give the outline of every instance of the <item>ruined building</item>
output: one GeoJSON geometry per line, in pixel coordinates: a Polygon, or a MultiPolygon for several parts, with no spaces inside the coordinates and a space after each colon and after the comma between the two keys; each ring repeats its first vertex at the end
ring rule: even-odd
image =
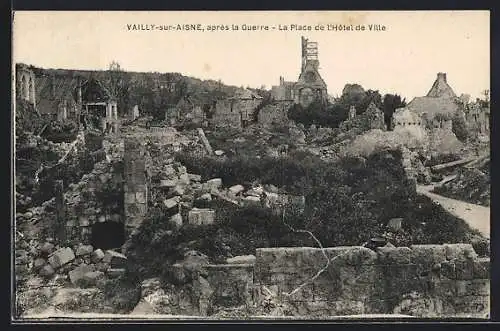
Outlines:
{"type": "Polygon", "coordinates": [[[313,42],[303,37],[301,38],[302,56],[302,60],[301,71],[297,82],[288,82],[283,79],[283,77],[280,77],[280,86],[272,86],[272,95],[275,100],[285,100],[283,101],[293,100],[296,104],[300,104],[304,107],[306,107],[314,101],[318,100],[322,102],[328,102],[327,86],[319,72],[318,46],[317,42],[313,42]]]}
{"type": "Polygon", "coordinates": [[[250,90],[246,89],[236,91],[235,95],[229,98],[215,101],[212,107],[213,116],[210,116],[209,121],[217,125],[224,126],[230,126],[238,128],[246,127],[252,120],[257,107],[262,103],[263,98],[250,90]]]}
{"type": "Polygon", "coordinates": [[[490,131],[490,108],[488,104],[482,100],[476,99],[476,101],[472,103],[467,103],[465,114],[466,120],[469,126],[478,130],[481,135],[489,135],[490,131]]]}
{"type": "Polygon", "coordinates": [[[51,74],[44,74],[37,78],[37,83],[36,87],[38,104],[37,108],[41,115],[52,117],[54,120],[63,121],[67,119],[76,119],[81,108],[81,103],[76,97],[75,92],[80,83],[83,78],[65,75],[51,74]]]}
{"type": "Polygon", "coordinates": [[[452,127],[452,118],[457,111],[463,111],[462,103],[453,90],[448,84],[447,80],[446,73],[438,73],[437,77],[427,95],[422,97],[415,97],[406,107],[396,110],[394,117],[394,127],[403,126],[421,125],[427,128],[439,128],[451,131],[452,127]]]}
{"type": "Polygon", "coordinates": [[[101,84],[98,80],[92,78],[82,83],[77,90],[77,98],[81,100],[82,108],[82,115],[90,119],[94,127],[98,128],[106,132],[117,133],[119,125],[117,107],[117,99],[111,95],[108,89],[101,84]]]}
{"type": "Polygon", "coordinates": [[[24,100],[33,105],[36,110],[35,81],[35,75],[33,71],[26,65],[22,64],[18,64],[16,67],[16,97],[20,99],[24,100]]]}

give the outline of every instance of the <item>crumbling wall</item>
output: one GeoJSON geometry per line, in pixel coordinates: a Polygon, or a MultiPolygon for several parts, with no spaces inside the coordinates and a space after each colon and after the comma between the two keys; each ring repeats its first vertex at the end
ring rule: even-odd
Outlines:
{"type": "Polygon", "coordinates": [[[287,113],[293,102],[289,101],[278,101],[280,102],[275,102],[269,105],[264,106],[259,112],[258,117],[258,123],[265,126],[278,125],[283,125],[287,124],[289,120],[287,113]]]}
{"type": "Polygon", "coordinates": [[[71,243],[81,242],[89,244],[91,239],[92,227],[96,222],[105,222],[110,221],[124,224],[123,201],[123,165],[121,161],[115,161],[110,163],[105,160],[96,164],[91,173],[84,175],[82,179],[79,183],[70,185],[67,192],[64,195],[66,212],[67,216],[66,223],[66,233],[71,243]]]}
{"type": "Polygon", "coordinates": [[[301,316],[316,316],[385,313],[396,313],[417,316],[458,316],[485,317],[489,310],[489,259],[478,258],[471,245],[461,244],[452,245],[417,245],[409,247],[393,247],[379,248],[377,252],[363,247],[338,247],[322,249],[316,248],[267,248],[257,249],[254,281],[256,289],[265,288],[275,293],[279,301],[284,303],[290,314],[301,316]]]}
{"type": "Polygon", "coordinates": [[[253,264],[221,264],[219,265],[209,265],[205,266],[206,278],[213,291],[209,301],[210,306],[208,307],[209,313],[216,313],[217,308],[227,308],[244,306],[249,308],[252,304],[253,274],[253,264]]]}
{"type": "Polygon", "coordinates": [[[124,186],[124,196],[125,218],[126,233],[130,234],[142,224],[147,212],[148,190],[148,183],[146,172],[146,149],[143,141],[133,137],[128,137],[125,139],[124,166],[125,181],[124,186]]]}

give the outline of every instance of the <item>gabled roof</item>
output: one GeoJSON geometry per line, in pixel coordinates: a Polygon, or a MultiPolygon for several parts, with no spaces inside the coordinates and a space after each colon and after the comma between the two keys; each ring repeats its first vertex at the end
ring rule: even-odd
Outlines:
{"type": "Polygon", "coordinates": [[[452,88],[448,85],[446,75],[446,73],[439,73],[438,72],[437,77],[428,93],[427,93],[426,97],[456,97],[456,95],[452,88]]]}
{"type": "Polygon", "coordinates": [[[431,117],[437,114],[451,114],[460,108],[455,98],[441,97],[425,97],[416,97],[406,106],[411,110],[421,114],[427,113],[431,117]]]}

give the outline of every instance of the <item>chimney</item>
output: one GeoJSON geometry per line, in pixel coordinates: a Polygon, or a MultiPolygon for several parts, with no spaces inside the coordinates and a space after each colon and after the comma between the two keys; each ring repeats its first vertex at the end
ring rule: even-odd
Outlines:
{"type": "Polygon", "coordinates": [[[443,73],[441,72],[437,74],[437,79],[442,81],[447,82],[446,73],[443,73]]]}

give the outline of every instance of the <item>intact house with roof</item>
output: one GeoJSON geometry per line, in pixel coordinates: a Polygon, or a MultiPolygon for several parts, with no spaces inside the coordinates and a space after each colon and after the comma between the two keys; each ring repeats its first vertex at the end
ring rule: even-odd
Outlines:
{"type": "Polygon", "coordinates": [[[463,104],[448,83],[446,73],[440,72],[426,96],[416,97],[404,107],[397,109],[393,115],[393,124],[395,129],[403,127],[420,126],[430,129],[434,129],[439,128],[452,131],[452,119],[455,113],[464,111],[463,104]]]}
{"type": "Polygon", "coordinates": [[[322,78],[319,71],[318,47],[317,42],[310,41],[304,37],[301,38],[302,60],[301,71],[298,80],[294,82],[285,81],[283,77],[280,77],[280,86],[272,86],[271,93],[274,100],[279,101],[292,101],[305,107],[309,106],[312,102],[317,101],[324,103],[328,102],[327,86],[325,82],[322,78]]]}

